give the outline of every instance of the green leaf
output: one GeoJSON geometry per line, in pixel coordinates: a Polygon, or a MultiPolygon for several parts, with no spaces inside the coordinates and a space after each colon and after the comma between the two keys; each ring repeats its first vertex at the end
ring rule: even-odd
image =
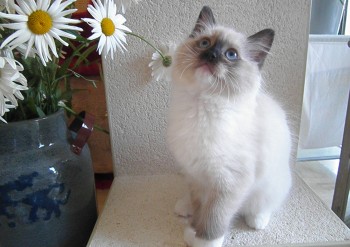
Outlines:
{"type": "Polygon", "coordinates": [[[46,116],[46,115],[42,110],[40,107],[36,107],[36,111],[39,117],[41,118],[46,116]]]}
{"type": "Polygon", "coordinates": [[[92,46],[87,49],[82,53],[81,54],[75,63],[73,69],[77,68],[84,60],[86,62],[84,63],[89,63],[89,62],[87,58],[90,54],[96,50],[97,46],[96,44],[92,46]]]}

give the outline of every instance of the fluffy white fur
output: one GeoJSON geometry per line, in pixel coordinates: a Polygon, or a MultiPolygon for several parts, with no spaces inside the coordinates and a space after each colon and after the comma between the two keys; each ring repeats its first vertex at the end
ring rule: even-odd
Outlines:
{"type": "Polygon", "coordinates": [[[186,227],[185,231],[184,232],[184,239],[185,243],[189,246],[198,247],[221,247],[223,243],[224,239],[224,236],[218,237],[220,238],[210,240],[206,240],[198,238],[195,237],[196,233],[194,229],[191,227],[186,227]]]}
{"type": "Polygon", "coordinates": [[[231,29],[205,23],[205,28],[179,46],[174,61],[172,92],[169,114],[167,138],[169,146],[189,184],[189,193],[177,203],[175,210],[181,216],[190,217],[190,225],[185,231],[185,241],[190,247],[222,247],[225,232],[229,226],[232,218],[236,213],[244,216],[248,225],[256,229],[264,229],[267,225],[271,215],[281,204],[287,195],[291,184],[289,165],[289,158],[291,147],[290,131],[287,125],[285,114],[277,102],[261,89],[262,80],[258,63],[252,59],[250,49],[255,45],[243,35],[231,29]],[[204,37],[208,37],[212,40],[222,40],[227,47],[234,46],[241,58],[231,69],[219,63],[214,66],[214,74],[206,66],[202,66],[198,57],[201,50],[194,47],[204,37]]]}

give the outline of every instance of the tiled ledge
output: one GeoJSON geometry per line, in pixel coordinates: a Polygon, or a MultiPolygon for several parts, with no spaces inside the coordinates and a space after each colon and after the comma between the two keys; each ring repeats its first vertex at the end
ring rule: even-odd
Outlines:
{"type": "MultiPolygon", "coordinates": [[[[185,189],[183,179],[177,175],[158,175],[154,176],[137,176],[115,177],[104,209],[96,225],[88,245],[90,247],[105,247],[109,246],[132,247],[185,247],[183,240],[183,234],[184,224],[181,219],[174,215],[173,211],[174,205],[185,189]]],[[[300,178],[295,175],[293,186],[289,198],[280,211],[276,213],[265,230],[257,231],[248,228],[242,219],[236,219],[230,232],[226,234],[225,246],[270,246],[275,245],[288,246],[292,243],[299,244],[310,244],[310,246],[350,246],[350,231],[342,221],[338,219],[332,211],[328,209],[300,178]]]]}

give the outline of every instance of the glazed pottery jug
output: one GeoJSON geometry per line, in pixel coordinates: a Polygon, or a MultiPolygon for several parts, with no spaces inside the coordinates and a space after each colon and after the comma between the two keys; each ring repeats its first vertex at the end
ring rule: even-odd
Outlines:
{"type": "Polygon", "coordinates": [[[68,130],[64,111],[62,110],[44,118],[4,124],[0,124],[0,247],[7,247],[31,246],[40,247],[82,247],[86,245],[97,218],[95,195],[94,177],[90,152],[86,144],[79,155],[74,153],[71,145],[74,141],[72,133],[68,130]]]}

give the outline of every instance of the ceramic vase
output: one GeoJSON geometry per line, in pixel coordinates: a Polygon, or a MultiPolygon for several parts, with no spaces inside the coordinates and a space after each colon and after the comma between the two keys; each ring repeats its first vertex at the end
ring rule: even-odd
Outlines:
{"type": "Polygon", "coordinates": [[[60,111],[47,117],[39,119],[22,121],[6,124],[0,124],[0,247],[9,247],[29,246],[38,247],[73,247],[86,246],[97,218],[97,213],[95,195],[94,177],[90,153],[86,144],[79,156],[72,152],[71,144],[73,140],[72,134],[67,127],[64,111],[60,111]]]}

